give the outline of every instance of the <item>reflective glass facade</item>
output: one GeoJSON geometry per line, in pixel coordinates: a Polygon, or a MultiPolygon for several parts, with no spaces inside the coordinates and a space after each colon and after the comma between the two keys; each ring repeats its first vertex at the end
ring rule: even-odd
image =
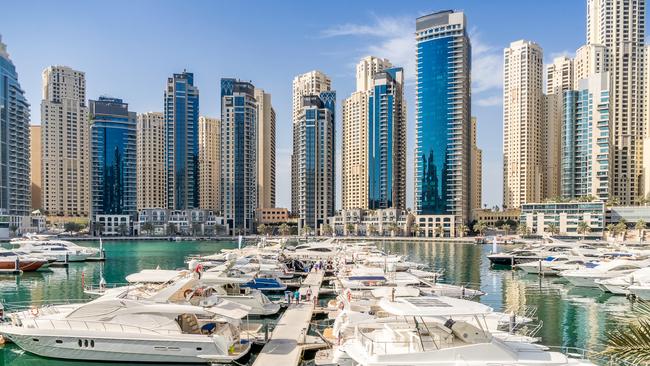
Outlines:
{"type": "Polygon", "coordinates": [[[30,175],[30,156],[29,105],[18,81],[18,76],[14,65],[7,54],[5,45],[0,41],[0,213],[19,216],[29,215],[31,208],[30,175]]]}
{"type": "Polygon", "coordinates": [[[465,31],[465,19],[463,13],[445,11],[418,18],[416,25],[417,52],[416,135],[415,173],[415,209],[418,214],[453,214],[461,221],[467,221],[469,216],[469,186],[470,98],[469,94],[470,70],[470,43],[465,31]]]}
{"type": "Polygon", "coordinates": [[[368,110],[368,209],[405,208],[406,124],[403,101],[403,68],[391,68],[378,73],[373,78],[373,87],[369,96],[368,110]]]}
{"type": "Polygon", "coordinates": [[[131,215],[132,219],[136,217],[136,113],[128,111],[128,104],[124,103],[121,99],[101,97],[97,100],[90,100],[89,104],[91,139],[90,149],[91,155],[91,211],[93,219],[98,215],[131,215]]]}
{"type": "Polygon", "coordinates": [[[193,85],[193,73],[183,72],[168,79],[167,88],[165,92],[164,114],[165,122],[167,186],[167,201],[169,209],[179,210],[199,207],[198,150],[199,89],[193,85]]]}

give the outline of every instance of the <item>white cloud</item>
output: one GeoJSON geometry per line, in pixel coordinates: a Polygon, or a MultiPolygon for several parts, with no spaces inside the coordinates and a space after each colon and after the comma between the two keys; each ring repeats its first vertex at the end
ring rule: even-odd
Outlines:
{"type": "Polygon", "coordinates": [[[564,50],[563,51],[555,52],[550,53],[550,58],[549,62],[552,62],[555,58],[562,57],[567,57],[572,58],[574,55],[574,51],[564,50]]]}
{"type": "Polygon", "coordinates": [[[475,101],[475,104],[479,106],[488,107],[493,106],[497,106],[502,104],[502,97],[500,96],[489,96],[487,97],[481,98],[475,101]]]}
{"type": "Polygon", "coordinates": [[[472,46],[472,93],[476,94],[495,89],[501,89],[503,84],[503,56],[501,50],[488,44],[483,42],[479,33],[475,27],[469,33],[472,46]]]}

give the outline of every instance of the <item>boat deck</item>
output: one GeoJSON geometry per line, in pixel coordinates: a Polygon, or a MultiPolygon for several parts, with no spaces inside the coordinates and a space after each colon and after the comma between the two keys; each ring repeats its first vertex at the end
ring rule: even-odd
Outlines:
{"type": "MultiPolygon", "coordinates": [[[[294,366],[299,364],[303,350],[306,344],[307,334],[308,329],[314,310],[314,303],[305,301],[298,304],[292,303],[279,320],[272,333],[268,342],[263,348],[253,364],[253,366],[264,366],[271,365],[294,366]]],[[[324,275],[323,271],[317,272],[310,272],[302,284],[299,291],[303,295],[307,294],[307,289],[311,288],[311,294],[318,294],[319,289],[323,281],[324,275]]]]}

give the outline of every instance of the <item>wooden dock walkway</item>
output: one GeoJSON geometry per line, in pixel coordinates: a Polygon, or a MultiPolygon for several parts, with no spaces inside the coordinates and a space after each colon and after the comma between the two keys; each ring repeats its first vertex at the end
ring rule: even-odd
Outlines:
{"type": "MultiPolygon", "coordinates": [[[[306,301],[299,304],[292,303],[279,320],[272,333],[269,340],[254,361],[253,366],[268,366],[272,365],[291,366],[295,366],[299,364],[308,330],[314,310],[314,306],[313,301],[307,302],[306,301]]],[[[310,272],[302,284],[299,291],[303,296],[307,293],[307,289],[311,288],[311,294],[317,294],[324,278],[324,271],[310,272]]]]}

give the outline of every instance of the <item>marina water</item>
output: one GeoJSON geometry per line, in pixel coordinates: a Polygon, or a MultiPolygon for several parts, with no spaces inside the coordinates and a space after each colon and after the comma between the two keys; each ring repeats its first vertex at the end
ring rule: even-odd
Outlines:
{"type": "MultiPolygon", "coordinates": [[[[607,330],[615,325],[617,316],[630,310],[630,303],[625,297],[606,294],[595,288],[575,288],[561,278],[529,275],[507,269],[492,269],[486,256],[491,250],[491,246],[451,243],[399,242],[386,241],[377,243],[379,248],[393,253],[409,255],[410,260],[428,264],[432,268],[444,270],[444,282],[479,288],[488,293],[479,300],[497,310],[533,314],[543,323],[537,334],[543,344],[551,346],[597,349],[604,341],[607,330]]],[[[164,269],[186,268],[185,260],[187,256],[212,254],[224,248],[237,248],[237,242],[215,241],[194,241],[174,242],[162,241],[104,241],[107,260],[103,262],[70,263],[69,268],[55,268],[41,272],[25,273],[20,276],[0,275],[0,299],[3,303],[27,306],[54,303],[86,301],[90,298],[83,294],[83,285],[98,284],[102,273],[107,283],[124,283],[126,275],[145,269],[159,268],[164,269]]],[[[103,363],[45,359],[25,352],[13,345],[0,346],[0,365],[37,365],[41,366],[68,365],[99,365],[103,363]]],[[[99,242],[79,243],[86,246],[99,247],[99,242]]]]}

